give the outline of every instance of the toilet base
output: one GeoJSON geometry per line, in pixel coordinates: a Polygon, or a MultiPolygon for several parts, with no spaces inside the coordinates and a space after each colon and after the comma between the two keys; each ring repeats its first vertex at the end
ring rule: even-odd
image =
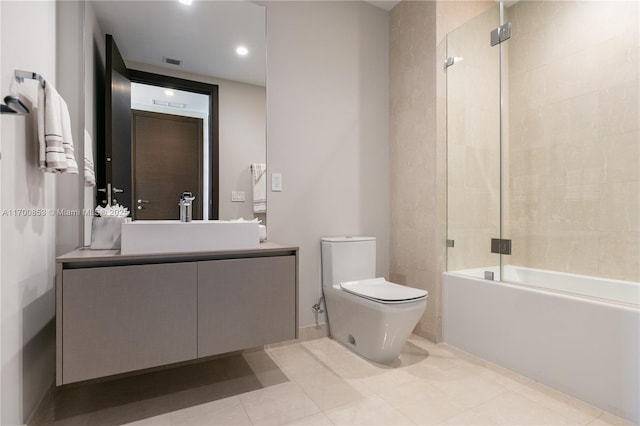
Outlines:
{"type": "Polygon", "coordinates": [[[362,298],[342,290],[338,287],[332,286],[324,289],[330,332],[330,336],[358,354],[372,361],[383,364],[389,364],[397,358],[411,333],[424,312],[427,304],[427,299],[404,303],[385,304],[362,298]]]}

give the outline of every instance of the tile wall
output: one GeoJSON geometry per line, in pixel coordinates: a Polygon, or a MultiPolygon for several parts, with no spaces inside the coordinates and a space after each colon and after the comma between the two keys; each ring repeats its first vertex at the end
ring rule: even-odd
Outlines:
{"type": "Polygon", "coordinates": [[[515,265],[632,281],[640,281],[640,215],[639,50],[639,2],[632,1],[591,2],[587,1],[557,2],[521,1],[508,10],[513,26],[513,37],[508,42],[509,111],[510,115],[509,138],[510,236],[513,240],[513,254],[509,260],[515,265]]]}

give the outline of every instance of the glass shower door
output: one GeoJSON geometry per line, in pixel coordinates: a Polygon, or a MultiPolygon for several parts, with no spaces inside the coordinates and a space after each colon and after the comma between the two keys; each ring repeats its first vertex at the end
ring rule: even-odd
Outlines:
{"type": "Polygon", "coordinates": [[[488,272],[493,272],[495,280],[500,279],[500,255],[491,252],[491,238],[501,238],[501,197],[500,68],[500,46],[490,46],[490,33],[500,25],[500,6],[497,5],[447,35],[447,53],[446,70],[447,92],[447,236],[448,240],[447,261],[447,270],[482,277],[488,272]]]}

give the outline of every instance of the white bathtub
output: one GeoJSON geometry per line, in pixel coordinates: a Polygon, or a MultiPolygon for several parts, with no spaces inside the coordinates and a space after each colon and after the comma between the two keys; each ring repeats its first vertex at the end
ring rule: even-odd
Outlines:
{"type": "Polygon", "coordinates": [[[443,273],[443,323],[444,341],[453,346],[505,367],[634,422],[640,424],[640,284],[518,267],[506,266],[504,272],[506,280],[524,283],[514,284],[481,279],[485,271],[493,271],[496,278],[500,275],[498,267],[443,273]]]}

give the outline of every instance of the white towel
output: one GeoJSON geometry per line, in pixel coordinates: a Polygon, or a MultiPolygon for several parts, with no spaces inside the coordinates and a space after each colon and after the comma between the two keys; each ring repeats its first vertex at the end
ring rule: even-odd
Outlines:
{"type": "Polygon", "coordinates": [[[251,169],[253,188],[253,213],[266,213],[266,164],[262,163],[251,163],[251,169]]]}
{"type": "Polygon", "coordinates": [[[78,170],[74,155],[70,118],[66,103],[51,84],[47,82],[44,88],[40,84],[38,91],[38,129],[39,151],[39,167],[47,172],[55,172],[78,173],[78,170]]]}
{"type": "Polygon", "coordinates": [[[96,185],[95,179],[95,171],[93,159],[93,144],[91,136],[88,131],[84,128],[84,174],[85,186],[92,187],[96,185]]]}

